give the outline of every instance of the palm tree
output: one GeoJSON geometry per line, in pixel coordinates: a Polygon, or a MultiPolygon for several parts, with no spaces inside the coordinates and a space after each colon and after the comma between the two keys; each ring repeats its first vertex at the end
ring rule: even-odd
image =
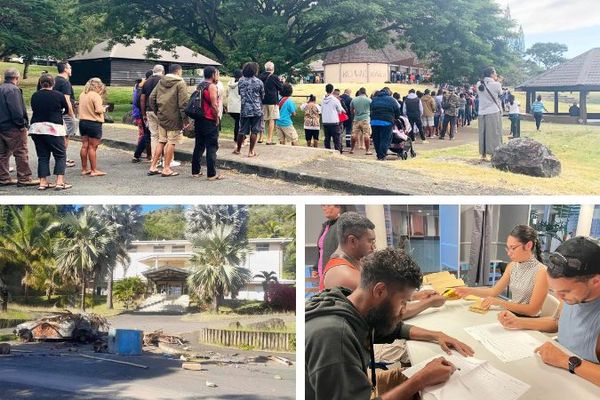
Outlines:
{"type": "Polygon", "coordinates": [[[26,298],[28,293],[27,288],[31,286],[32,278],[30,276],[39,264],[52,257],[52,243],[51,232],[59,225],[51,208],[40,206],[34,206],[26,205],[21,208],[9,206],[10,216],[8,224],[4,229],[4,233],[0,238],[0,257],[12,263],[22,265],[24,269],[24,276],[22,281],[26,298]]]}
{"type": "Polygon", "coordinates": [[[267,293],[268,289],[268,286],[270,282],[278,282],[277,274],[273,271],[268,272],[266,271],[261,271],[261,273],[254,276],[254,278],[263,278],[262,287],[263,285],[264,295],[264,301],[266,302],[268,301],[268,297],[267,293]]]}
{"type": "Polygon", "coordinates": [[[230,225],[234,232],[235,237],[239,240],[246,240],[248,228],[249,213],[247,205],[199,205],[190,207],[185,213],[187,225],[186,236],[192,241],[204,232],[210,230],[214,227],[222,225],[230,225]]]}
{"type": "Polygon", "coordinates": [[[249,270],[240,266],[245,260],[248,250],[246,242],[238,240],[235,226],[229,225],[217,225],[210,230],[206,231],[194,241],[194,253],[190,260],[191,272],[187,279],[189,290],[197,295],[201,299],[212,302],[213,311],[218,312],[220,303],[225,295],[231,294],[235,295],[252,278],[249,270]]]}
{"type": "Polygon", "coordinates": [[[81,286],[81,299],[80,308],[85,312],[85,298],[86,286],[89,276],[98,265],[99,260],[113,240],[113,228],[109,225],[104,224],[94,211],[85,210],[78,216],[72,214],[66,217],[62,225],[64,237],[59,239],[56,244],[57,266],[63,277],[73,281],[81,286]]]}
{"type": "Polygon", "coordinates": [[[131,243],[142,229],[142,219],[138,207],[134,206],[118,205],[104,205],[99,208],[99,216],[107,224],[112,226],[114,230],[115,236],[99,260],[100,274],[107,277],[107,299],[106,303],[108,309],[113,309],[113,291],[114,269],[118,261],[122,265],[128,265],[130,261],[128,249],[131,243]]]}

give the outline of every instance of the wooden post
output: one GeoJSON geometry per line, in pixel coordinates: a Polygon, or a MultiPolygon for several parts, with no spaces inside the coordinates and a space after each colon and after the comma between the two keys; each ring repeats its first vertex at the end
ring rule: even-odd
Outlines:
{"type": "Polygon", "coordinates": [[[557,115],[558,115],[559,111],[559,102],[558,91],[555,91],[554,94],[554,114],[557,115]]]}
{"type": "Polygon", "coordinates": [[[527,90],[526,93],[526,112],[527,114],[531,113],[531,91],[527,90]]]}
{"type": "Polygon", "coordinates": [[[583,90],[581,91],[580,92],[580,120],[581,118],[583,124],[587,124],[587,96],[588,92],[583,90]]]}

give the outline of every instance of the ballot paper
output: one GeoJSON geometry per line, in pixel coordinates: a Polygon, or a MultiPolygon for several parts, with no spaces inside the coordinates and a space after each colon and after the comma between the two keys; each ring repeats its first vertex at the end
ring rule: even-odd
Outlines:
{"type": "Polygon", "coordinates": [[[506,330],[499,322],[488,324],[464,328],[464,330],[481,343],[491,352],[504,362],[510,362],[534,356],[534,350],[538,347],[542,345],[542,343],[527,333],[522,331],[506,330]]]}
{"type": "MultiPolygon", "coordinates": [[[[531,386],[493,367],[486,361],[471,357],[464,357],[454,352],[449,356],[442,356],[457,368],[448,381],[442,384],[425,388],[421,394],[423,400],[454,400],[458,399],[465,400],[518,400],[531,386]]],[[[441,356],[437,355],[428,359],[403,371],[404,375],[410,378],[432,360],[441,356]]]]}

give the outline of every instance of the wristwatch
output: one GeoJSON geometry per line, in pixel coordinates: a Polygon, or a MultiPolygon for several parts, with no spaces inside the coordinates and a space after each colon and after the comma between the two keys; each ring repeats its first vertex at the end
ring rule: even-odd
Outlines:
{"type": "Polygon", "coordinates": [[[575,374],[575,369],[581,365],[582,363],[582,359],[578,357],[574,356],[570,356],[568,360],[568,369],[570,373],[575,374]]]}

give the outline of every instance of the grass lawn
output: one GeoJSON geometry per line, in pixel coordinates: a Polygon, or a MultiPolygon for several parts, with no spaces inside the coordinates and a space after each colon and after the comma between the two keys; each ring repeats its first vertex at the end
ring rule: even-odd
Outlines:
{"type": "MultiPolygon", "coordinates": [[[[475,162],[479,159],[477,142],[438,150],[421,150],[417,158],[401,163],[393,163],[394,167],[404,170],[414,170],[432,177],[439,182],[459,180],[479,183],[505,190],[530,191],[534,194],[564,195],[581,194],[600,194],[600,179],[598,179],[598,165],[600,165],[600,127],[594,126],[552,124],[544,123],[541,132],[535,132],[534,122],[521,121],[521,137],[530,137],[548,146],[562,163],[562,175],[554,178],[538,178],[499,171],[492,168],[483,168],[475,162]]],[[[507,131],[506,124],[503,131],[507,131]]],[[[503,123],[508,124],[505,118],[503,123]]]]}

